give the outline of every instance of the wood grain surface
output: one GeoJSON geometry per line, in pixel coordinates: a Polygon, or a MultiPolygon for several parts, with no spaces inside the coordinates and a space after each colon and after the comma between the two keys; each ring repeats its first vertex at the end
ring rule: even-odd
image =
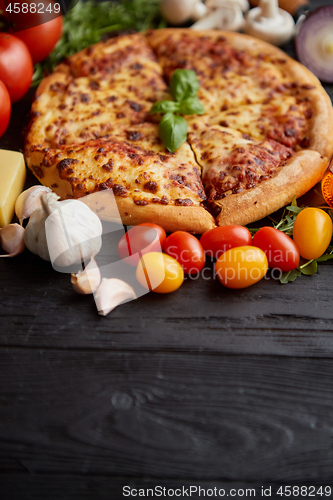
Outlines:
{"type": "MultiPolygon", "coordinates": [[[[214,277],[213,266],[208,263],[204,278],[188,279],[178,291],[169,295],[147,294],[116,309],[106,318],[98,316],[93,298],[77,296],[72,290],[69,276],[54,271],[50,264],[26,252],[15,259],[0,259],[0,498],[6,500],[121,499],[126,485],[136,488],[188,488],[192,486],[222,489],[256,489],[256,497],[261,497],[261,487],[272,487],[272,498],[283,498],[275,493],[279,485],[333,485],[333,265],[322,263],[316,276],[299,278],[292,284],[282,285],[275,279],[265,279],[254,287],[238,291],[224,289],[214,277]]],[[[21,130],[33,96],[31,91],[22,101],[14,105],[10,127],[0,141],[1,148],[18,150],[22,145],[21,130]]],[[[106,235],[99,261],[101,265],[117,260],[114,237],[106,235]]],[[[27,186],[36,182],[28,173],[27,186]]],[[[326,85],[327,90],[333,98],[333,86],[326,85]]],[[[293,56],[293,45],[284,48],[293,56]]],[[[197,493],[190,498],[204,498],[197,493]]],[[[326,3],[317,1],[313,6],[326,3]]]]}

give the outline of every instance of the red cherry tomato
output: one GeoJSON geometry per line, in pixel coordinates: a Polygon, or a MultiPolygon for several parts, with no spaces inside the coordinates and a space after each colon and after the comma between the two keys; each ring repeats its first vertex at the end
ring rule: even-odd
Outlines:
{"type": "Polygon", "coordinates": [[[196,237],[191,234],[184,231],[176,231],[167,237],[166,241],[163,248],[166,254],[176,259],[180,264],[186,274],[192,274],[200,272],[203,268],[205,263],[205,256],[204,251],[200,242],[196,237]]]}
{"type": "Polygon", "coordinates": [[[22,40],[28,48],[34,63],[37,63],[46,58],[53,49],[60,38],[62,34],[63,26],[63,22],[62,15],[54,19],[47,22],[43,22],[41,17],[40,24],[25,30],[15,33],[15,36],[22,40]]]}
{"type": "Polygon", "coordinates": [[[7,33],[0,33],[0,78],[6,86],[12,103],[18,101],[28,90],[31,83],[33,72],[33,65],[31,56],[27,47],[21,40],[14,36],[7,33]]]}
{"type": "Polygon", "coordinates": [[[6,87],[5,86],[1,80],[0,83],[0,137],[3,135],[6,130],[9,123],[11,111],[11,103],[9,94],[6,87]]]}
{"type": "Polygon", "coordinates": [[[281,231],[272,227],[263,227],[253,236],[253,245],[261,249],[265,252],[270,267],[273,268],[279,269],[284,272],[288,272],[294,269],[296,269],[299,264],[300,259],[300,255],[297,247],[291,238],[281,231]]]}
{"type": "Polygon", "coordinates": [[[120,258],[126,261],[130,265],[136,267],[142,255],[149,252],[162,252],[163,245],[166,239],[166,235],[165,231],[162,227],[152,223],[144,223],[133,227],[130,229],[123,235],[118,244],[118,251],[120,258]]]}
{"type": "Polygon", "coordinates": [[[265,253],[259,248],[252,246],[243,246],[229,249],[218,258],[215,264],[215,270],[218,278],[223,285],[229,288],[236,289],[246,288],[260,281],[265,275],[268,269],[268,262],[265,253]]]}
{"type": "Polygon", "coordinates": [[[211,229],[207,231],[201,236],[200,241],[206,254],[207,255],[213,258],[217,258],[229,249],[240,246],[247,246],[252,244],[252,237],[250,232],[246,227],[235,225],[230,225],[226,226],[222,226],[211,229]]]}

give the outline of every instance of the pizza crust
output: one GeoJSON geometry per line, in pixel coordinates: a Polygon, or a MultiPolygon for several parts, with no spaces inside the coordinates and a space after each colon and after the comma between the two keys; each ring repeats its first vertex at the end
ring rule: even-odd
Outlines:
{"type": "Polygon", "coordinates": [[[91,208],[102,220],[113,222],[119,222],[119,214],[124,225],[136,225],[141,223],[148,222],[159,224],[168,232],[172,232],[180,229],[196,234],[200,234],[216,226],[215,221],[211,214],[202,207],[188,207],[152,205],[140,206],[135,205],[132,199],[126,198],[114,197],[112,190],[105,190],[79,199],[91,208]]]}

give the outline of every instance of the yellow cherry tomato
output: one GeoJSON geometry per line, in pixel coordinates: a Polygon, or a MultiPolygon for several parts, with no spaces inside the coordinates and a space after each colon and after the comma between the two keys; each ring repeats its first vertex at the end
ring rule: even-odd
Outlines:
{"type": "Polygon", "coordinates": [[[262,279],[265,275],[268,269],[268,263],[267,258],[263,250],[253,246],[239,246],[228,250],[217,259],[215,266],[215,270],[218,278],[223,285],[229,288],[237,289],[249,287],[262,279]]]}
{"type": "Polygon", "coordinates": [[[184,272],[180,264],[171,256],[158,252],[151,252],[142,256],[137,267],[136,273],[136,277],[140,284],[151,291],[159,293],[169,293],[178,289],[184,281],[184,272]]]}
{"type": "Polygon", "coordinates": [[[317,259],[325,252],[332,238],[333,225],[330,216],[324,211],[320,209],[312,207],[308,207],[301,211],[297,216],[294,223],[293,232],[293,239],[302,257],[308,260],[317,259]]]}

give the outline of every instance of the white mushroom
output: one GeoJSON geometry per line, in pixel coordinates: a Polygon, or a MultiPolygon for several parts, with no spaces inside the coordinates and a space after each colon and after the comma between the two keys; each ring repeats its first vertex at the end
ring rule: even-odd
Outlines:
{"type": "Polygon", "coordinates": [[[200,19],[207,14],[208,9],[207,8],[206,3],[205,5],[202,1],[198,1],[198,2],[194,4],[191,18],[196,21],[200,19]]]}
{"type": "Polygon", "coordinates": [[[196,30],[215,29],[225,30],[232,31],[238,31],[242,29],[244,24],[244,19],[242,11],[240,6],[237,2],[229,0],[230,1],[225,0],[218,9],[214,10],[209,10],[206,16],[205,16],[191,26],[191,28],[196,30]]]}
{"type": "Polygon", "coordinates": [[[278,8],[278,0],[260,0],[259,6],[249,11],[246,16],[246,22],[244,30],[247,34],[261,39],[267,42],[278,46],[287,43],[293,36],[295,32],[295,23],[292,16],[286,11],[278,8]]]}
{"type": "Polygon", "coordinates": [[[199,0],[161,0],[161,12],[163,16],[170,24],[175,25],[181,25],[191,19],[195,19],[196,20],[203,16],[207,11],[206,6],[199,0]]]}
{"type": "Polygon", "coordinates": [[[243,12],[247,12],[250,8],[248,0],[230,0],[226,2],[226,0],[207,0],[205,4],[208,10],[211,10],[218,9],[224,6],[225,3],[229,3],[233,3],[238,4],[243,12]]]}

